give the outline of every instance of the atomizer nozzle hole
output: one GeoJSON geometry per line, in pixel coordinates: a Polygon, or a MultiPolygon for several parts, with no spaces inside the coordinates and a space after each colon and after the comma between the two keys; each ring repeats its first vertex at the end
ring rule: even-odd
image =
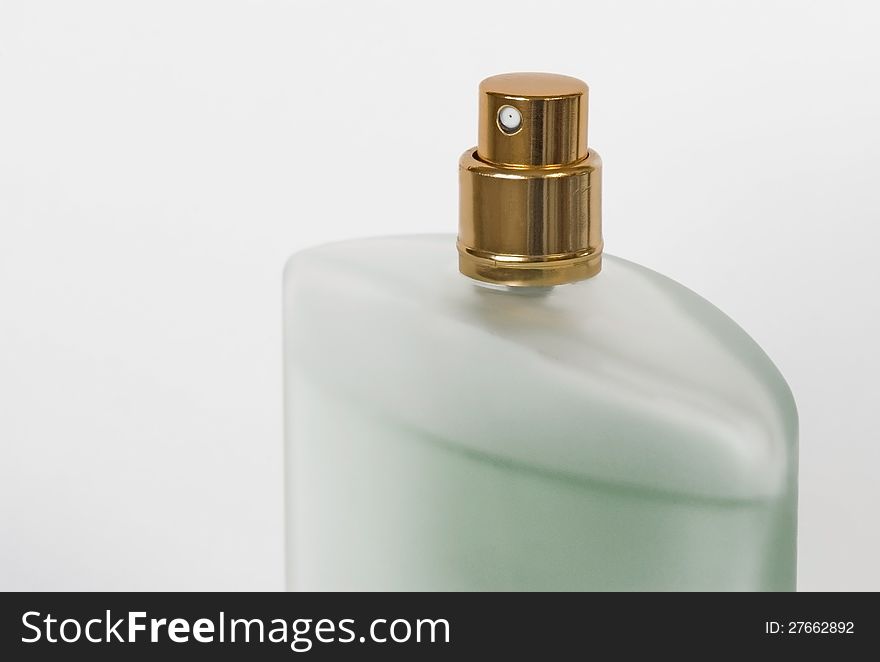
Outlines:
{"type": "Polygon", "coordinates": [[[497,116],[497,122],[500,130],[506,134],[511,135],[519,131],[522,125],[522,113],[516,108],[510,105],[506,105],[499,108],[497,116]]]}

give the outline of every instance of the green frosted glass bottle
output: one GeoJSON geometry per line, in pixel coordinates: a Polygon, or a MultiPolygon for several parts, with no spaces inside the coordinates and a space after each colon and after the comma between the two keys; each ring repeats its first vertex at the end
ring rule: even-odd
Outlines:
{"type": "Polygon", "coordinates": [[[586,145],[587,87],[577,79],[544,74],[507,74],[481,83],[479,145],[462,156],[460,234],[365,239],[326,245],[295,254],[285,269],[285,369],[287,568],[289,588],[296,590],[794,590],[796,577],[797,413],[789,388],[768,357],[740,327],[706,300],[654,271],[602,253],[600,157],[586,145]]]}

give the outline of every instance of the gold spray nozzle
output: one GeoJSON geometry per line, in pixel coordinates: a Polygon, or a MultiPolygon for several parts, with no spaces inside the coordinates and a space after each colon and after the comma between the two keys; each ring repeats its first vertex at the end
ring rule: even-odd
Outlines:
{"type": "Polygon", "coordinates": [[[478,280],[513,286],[551,286],[595,276],[601,268],[601,159],[587,145],[588,86],[578,79],[553,74],[515,73],[489,77],[480,84],[478,148],[466,151],[460,162],[460,223],[458,245],[461,272],[478,280]]]}
{"type": "Polygon", "coordinates": [[[480,88],[478,156],[482,160],[503,166],[556,166],[573,163],[587,157],[588,86],[582,81],[566,76],[546,74],[501,74],[482,81],[480,88]]]}

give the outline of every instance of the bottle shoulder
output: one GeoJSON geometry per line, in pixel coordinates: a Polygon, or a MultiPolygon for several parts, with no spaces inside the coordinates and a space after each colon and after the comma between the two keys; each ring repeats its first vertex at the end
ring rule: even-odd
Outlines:
{"type": "Polygon", "coordinates": [[[612,482],[721,498],[760,498],[779,492],[792,469],[797,419],[790,390],[768,357],[738,325],[702,297],[656,272],[616,257],[606,256],[601,273],[588,280],[540,291],[498,291],[477,284],[458,273],[454,237],[448,234],[356,240],[326,245],[295,254],[284,271],[288,357],[329,386],[353,395],[451,443],[508,460],[612,482]]]}

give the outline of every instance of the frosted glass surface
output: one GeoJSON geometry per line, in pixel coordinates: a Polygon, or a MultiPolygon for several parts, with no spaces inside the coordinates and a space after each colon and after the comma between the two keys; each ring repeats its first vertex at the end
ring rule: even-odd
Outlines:
{"type": "Polygon", "coordinates": [[[459,274],[453,235],[379,238],[330,244],[294,255],[285,272],[285,379],[288,587],[301,590],[788,590],[795,585],[797,415],[790,391],[769,359],[738,325],[698,295],[659,274],[619,258],[606,255],[602,272],[592,279],[546,290],[499,290],[481,286],[459,274]]]}

